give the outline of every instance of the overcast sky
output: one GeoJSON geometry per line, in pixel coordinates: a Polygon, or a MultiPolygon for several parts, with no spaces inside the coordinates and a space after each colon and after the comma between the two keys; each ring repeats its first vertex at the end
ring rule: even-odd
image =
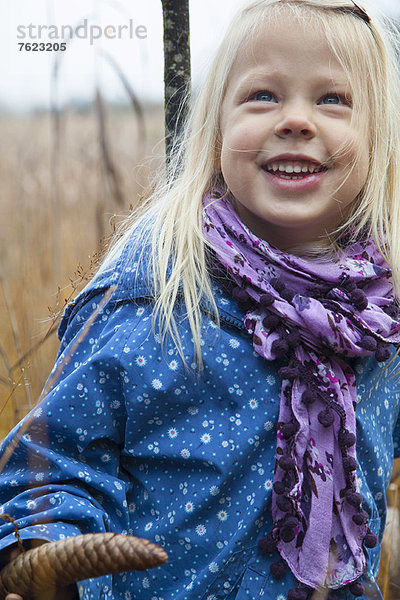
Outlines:
{"type": "MultiPolygon", "coordinates": [[[[92,101],[97,83],[110,101],[126,102],[126,94],[118,78],[102,55],[102,50],[112,56],[124,73],[140,99],[162,100],[163,90],[162,17],[161,0],[0,0],[1,11],[0,16],[0,71],[2,75],[2,85],[0,91],[0,108],[27,109],[34,107],[49,107],[51,95],[51,74],[56,52],[19,50],[19,43],[60,43],[61,26],[70,26],[74,30],[81,23],[80,38],[76,37],[69,43],[65,52],[59,54],[61,58],[57,92],[58,103],[61,107],[72,100],[92,101]],[[102,38],[90,41],[90,26],[96,26],[92,31],[94,38],[102,29],[102,38]],[[104,36],[105,27],[109,37],[104,36]]],[[[192,69],[194,85],[199,84],[221,36],[234,12],[247,0],[190,0],[192,69]]],[[[374,0],[371,4],[389,16],[400,16],[400,0],[374,0]]]]}

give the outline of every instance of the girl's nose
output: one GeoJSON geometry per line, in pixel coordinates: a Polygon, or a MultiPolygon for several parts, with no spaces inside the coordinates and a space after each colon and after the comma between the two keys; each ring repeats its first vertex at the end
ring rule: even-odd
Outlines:
{"type": "Polygon", "coordinates": [[[275,132],[278,137],[285,138],[292,136],[299,137],[305,139],[310,139],[314,137],[316,133],[316,127],[312,120],[309,117],[305,110],[296,110],[293,106],[293,109],[285,113],[275,127],[275,132]]]}

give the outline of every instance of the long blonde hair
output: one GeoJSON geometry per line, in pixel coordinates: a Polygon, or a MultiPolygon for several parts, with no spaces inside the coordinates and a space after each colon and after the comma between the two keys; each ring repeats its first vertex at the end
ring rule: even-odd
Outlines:
{"type": "Polygon", "coordinates": [[[174,145],[166,174],[156,182],[155,188],[140,208],[128,218],[105,258],[103,268],[112,263],[130,239],[131,255],[149,261],[145,268],[154,297],[154,323],[158,322],[162,340],[169,334],[184,361],[178,326],[174,317],[174,309],[179,295],[183,296],[186,313],[193,337],[195,361],[201,370],[201,317],[200,300],[206,303],[211,317],[218,323],[218,312],[213,296],[211,282],[206,263],[207,242],[202,232],[202,200],[205,192],[216,186],[230,194],[217,167],[221,143],[220,126],[220,111],[231,69],[240,46],[256,36],[260,28],[268,20],[282,13],[307,22],[313,17],[324,30],[328,42],[346,73],[352,88],[353,104],[353,118],[359,130],[366,126],[369,133],[370,159],[368,179],[345,223],[340,227],[340,233],[350,233],[355,238],[367,229],[392,267],[396,295],[400,296],[400,131],[398,120],[400,101],[400,80],[396,56],[398,41],[394,27],[385,19],[372,18],[369,25],[350,11],[355,6],[347,0],[252,0],[237,13],[220,45],[205,82],[190,112],[182,134],[174,145]]]}

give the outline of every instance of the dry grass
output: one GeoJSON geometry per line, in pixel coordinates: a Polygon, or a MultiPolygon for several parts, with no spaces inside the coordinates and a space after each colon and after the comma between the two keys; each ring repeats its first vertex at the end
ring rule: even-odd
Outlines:
{"type": "Polygon", "coordinates": [[[151,164],[144,156],[160,155],[163,149],[163,115],[159,108],[148,108],[145,113],[147,141],[138,138],[137,120],[131,111],[106,113],[107,149],[115,167],[121,202],[115,202],[115,182],[110,178],[99,141],[99,120],[94,113],[81,114],[66,112],[59,118],[59,143],[55,152],[54,119],[49,115],[17,117],[1,116],[0,123],[2,134],[0,141],[0,187],[2,232],[0,238],[1,271],[0,278],[0,437],[4,435],[38,397],[54,361],[58,346],[56,335],[52,335],[23,361],[21,367],[17,366],[22,357],[41,341],[54,324],[54,313],[61,311],[66,301],[83,282],[84,275],[89,273],[94,254],[98,251],[101,239],[110,234],[115,214],[126,214],[147,185],[149,169],[157,168],[162,158],[155,156],[151,164]]]}
{"type": "MultiPolygon", "coordinates": [[[[56,121],[49,115],[18,117],[0,117],[2,135],[0,139],[0,178],[1,218],[0,253],[1,257],[0,286],[0,438],[26,413],[39,396],[54,361],[59,342],[54,332],[45,336],[55,328],[58,313],[89,275],[101,238],[111,233],[115,213],[126,214],[130,205],[136,203],[147,184],[149,170],[158,169],[162,160],[163,115],[160,109],[146,109],[143,117],[148,138],[143,140],[142,126],[130,111],[107,113],[98,98],[97,107],[105,118],[100,127],[99,113],[79,114],[67,111],[56,121]],[[152,154],[155,158],[145,163],[145,157],[152,154]]],[[[400,576],[399,498],[400,466],[396,464],[389,495],[390,505],[380,575],[380,584],[385,593],[385,600],[400,600],[400,576]]]]}

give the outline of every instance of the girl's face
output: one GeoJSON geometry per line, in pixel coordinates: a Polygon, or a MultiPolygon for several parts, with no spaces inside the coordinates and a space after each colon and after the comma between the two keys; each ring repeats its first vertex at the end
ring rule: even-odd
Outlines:
{"type": "Polygon", "coordinates": [[[296,21],[280,17],[273,25],[266,25],[255,40],[240,49],[233,65],[221,111],[222,146],[219,165],[226,183],[235,200],[234,204],[240,218],[254,233],[282,250],[309,248],[343,221],[343,214],[359,193],[366,181],[369,161],[368,140],[351,126],[351,89],[345,73],[330,48],[322,32],[313,24],[305,26],[296,21]],[[362,154],[357,158],[357,151],[360,146],[362,154]]]}

